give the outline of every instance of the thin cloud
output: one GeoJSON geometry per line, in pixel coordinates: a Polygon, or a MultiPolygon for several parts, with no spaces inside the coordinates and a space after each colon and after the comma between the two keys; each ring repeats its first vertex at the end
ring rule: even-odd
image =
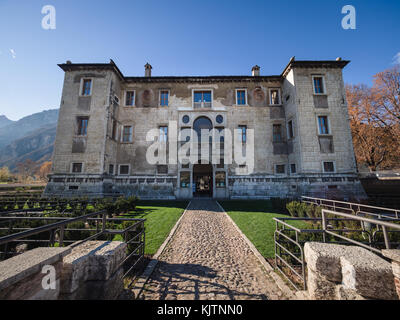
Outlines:
{"type": "Polygon", "coordinates": [[[393,64],[400,64],[400,52],[398,52],[393,58],[393,64]]]}
{"type": "Polygon", "coordinates": [[[11,53],[13,59],[16,59],[16,53],[14,49],[10,49],[10,53],[11,53]]]}

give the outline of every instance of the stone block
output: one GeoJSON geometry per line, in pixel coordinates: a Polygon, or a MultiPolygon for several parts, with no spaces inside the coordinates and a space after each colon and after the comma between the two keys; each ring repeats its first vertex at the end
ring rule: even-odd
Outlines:
{"type": "Polygon", "coordinates": [[[317,273],[326,280],[340,283],[342,280],[342,274],[341,270],[340,257],[344,255],[348,247],[341,245],[331,244],[327,243],[311,242],[306,242],[304,248],[304,255],[306,263],[308,268],[317,273]]]}
{"type": "Polygon", "coordinates": [[[335,283],[325,279],[316,272],[309,268],[308,271],[307,283],[308,293],[311,300],[334,300],[336,297],[336,285],[335,283]]]}
{"type": "Polygon", "coordinates": [[[350,289],[346,289],[342,286],[344,285],[337,285],[336,288],[336,299],[339,300],[369,300],[359,294],[354,290],[350,289]]]}
{"type": "Polygon", "coordinates": [[[124,270],[120,269],[115,273],[108,280],[104,281],[101,280],[97,281],[87,281],[81,284],[78,289],[71,293],[65,293],[60,295],[60,300],[112,300],[117,298],[122,292],[124,288],[123,278],[123,271],[124,270]]]}
{"type": "Polygon", "coordinates": [[[86,287],[86,283],[92,281],[100,281],[103,283],[112,277],[120,264],[126,258],[126,244],[118,241],[88,241],[74,248],[70,254],[63,259],[64,266],[61,279],[61,292],[64,296],[70,294],[74,293],[75,296],[81,296],[83,297],[86,291],[82,288],[86,287]]]}
{"type": "MultiPolygon", "coordinates": [[[[70,252],[71,248],[47,248],[43,247],[41,248],[37,248],[11,258],[0,262],[0,297],[5,299],[4,295],[8,288],[12,287],[16,290],[13,294],[14,299],[21,298],[22,296],[26,296],[27,291],[36,290],[34,287],[40,283],[44,275],[41,272],[44,265],[57,265],[57,262],[61,261],[63,257],[70,252]],[[15,289],[21,285],[21,295],[17,294],[18,289],[15,289]]],[[[56,274],[58,271],[56,267],[56,274]]]]}
{"type": "Polygon", "coordinates": [[[388,300],[397,298],[392,270],[390,263],[364,248],[352,246],[348,248],[348,254],[340,258],[340,261],[342,269],[342,280],[343,288],[354,290],[362,296],[374,299],[383,299],[388,300]]]}

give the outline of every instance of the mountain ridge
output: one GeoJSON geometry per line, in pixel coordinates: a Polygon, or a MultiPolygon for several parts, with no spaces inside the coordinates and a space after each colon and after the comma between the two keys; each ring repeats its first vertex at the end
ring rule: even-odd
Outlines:
{"type": "Polygon", "coordinates": [[[58,109],[50,109],[27,116],[17,121],[10,120],[6,117],[0,116],[0,167],[7,166],[14,172],[17,164],[28,159],[32,160],[38,163],[38,167],[42,163],[51,159],[55,139],[58,116],[58,109]],[[1,119],[5,119],[6,124],[1,126],[1,119]]]}

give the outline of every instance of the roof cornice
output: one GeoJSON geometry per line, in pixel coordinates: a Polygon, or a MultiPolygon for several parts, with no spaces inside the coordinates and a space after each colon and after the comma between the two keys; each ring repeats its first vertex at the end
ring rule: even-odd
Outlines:
{"type": "Polygon", "coordinates": [[[64,72],[82,70],[110,70],[115,72],[120,79],[125,82],[159,83],[162,82],[186,82],[197,83],[220,82],[270,82],[283,81],[292,68],[339,68],[343,69],[350,61],[346,60],[325,60],[321,61],[313,60],[294,60],[293,57],[283,71],[281,75],[259,76],[237,76],[239,75],[228,76],[178,76],[126,77],[124,76],[112,59],[110,59],[110,63],[71,63],[69,62],[58,65],[64,72]]]}

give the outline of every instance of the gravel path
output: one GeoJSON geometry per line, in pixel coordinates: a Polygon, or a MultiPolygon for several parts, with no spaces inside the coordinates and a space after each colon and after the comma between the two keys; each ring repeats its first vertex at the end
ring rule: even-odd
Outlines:
{"type": "Polygon", "coordinates": [[[241,236],[215,202],[211,200],[193,200],[190,205],[173,237],[160,257],[159,262],[144,288],[139,298],[149,300],[179,300],[183,299],[194,300],[210,300],[219,299],[223,300],[252,299],[287,299],[267,273],[241,236]]]}

